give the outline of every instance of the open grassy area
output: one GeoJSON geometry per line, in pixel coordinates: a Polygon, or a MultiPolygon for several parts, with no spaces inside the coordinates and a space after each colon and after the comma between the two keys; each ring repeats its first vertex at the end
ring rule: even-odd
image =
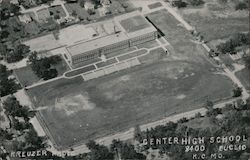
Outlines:
{"type": "Polygon", "coordinates": [[[205,129],[210,128],[210,129],[214,127],[217,127],[215,124],[211,123],[209,118],[207,117],[200,117],[202,118],[197,118],[190,120],[187,122],[183,124],[183,125],[187,126],[191,128],[197,129],[198,128],[205,129]]]}
{"type": "Polygon", "coordinates": [[[67,15],[66,14],[64,10],[61,5],[56,5],[58,6],[53,6],[48,8],[49,11],[51,16],[55,16],[53,17],[58,16],[59,18],[63,18],[67,15]]]}
{"type": "Polygon", "coordinates": [[[131,58],[141,55],[147,53],[147,50],[143,49],[139,50],[138,50],[125,55],[120,56],[119,55],[118,60],[121,61],[131,58]]]}
{"type": "Polygon", "coordinates": [[[21,86],[29,86],[39,81],[40,79],[32,70],[30,65],[27,66],[22,68],[17,68],[19,69],[14,70],[14,72],[18,78],[19,82],[23,85],[21,86]]]}
{"type": "Polygon", "coordinates": [[[205,50],[197,44],[191,42],[188,32],[181,27],[178,27],[178,22],[165,10],[150,14],[149,18],[165,33],[166,37],[173,46],[175,52],[167,55],[162,48],[158,48],[152,51],[147,55],[139,58],[141,65],[95,79],[84,82],[81,77],[68,80],[62,79],[32,88],[27,91],[31,98],[35,106],[38,110],[58,147],[62,148],[69,147],[75,144],[97,138],[133,127],[139,124],[143,124],[164,118],[166,116],[183,112],[202,107],[207,100],[216,101],[226,98],[231,97],[231,92],[233,88],[231,80],[220,74],[216,74],[212,72],[215,68],[209,63],[204,55],[205,50]]]}
{"type": "Polygon", "coordinates": [[[138,49],[145,48],[149,49],[160,45],[154,40],[155,41],[151,41],[137,45],[138,49]]]}
{"type": "Polygon", "coordinates": [[[110,58],[113,57],[126,53],[136,50],[136,48],[132,47],[128,47],[130,48],[127,48],[116,51],[109,53],[106,55],[106,58],[110,58]]]}
{"type": "Polygon", "coordinates": [[[246,69],[244,69],[240,71],[236,72],[236,75],[240,80],[246,89],[250,91],[250,71],[249,70],[245,68],[246,69]]]}
{"type": "Polygon", "coordinates": [[[187,111],[195,108],[199,108],[207,99],[216,100],[229,96],[232,89],[230,80],[223,76],[214,74],[206,70],[209,66],[201,64],[191,64],[187,62],[168,62],[160,61],[157,63],[145,64],[123,71],[85,82],[78,79],[68,80],[59,80],[27,90],[34,102],[35,106],[41,106],[43,110],[40,110],[45,122],[57,144],[62,147],[66,147],[81,141],[87,142],[89,139],[93,139],[132,127],[137,124],[141,124],[153,121],[162,118],[166,115],[187,111]],[[78,98],[80,96],[82,106],[78,101],[69,102],[70,100],[78,98]],[[59,104],[57,102],[59,98],[67,102],[59,104]]]}
{"type": "Polygon", "coordinates": [[[163,5],[159,2],[158,2],[148,5],[149,9],[152,9],[157,8],[162,6],[163,5]]]}
{"type": "Polygon", "coordinates": [[[96,64],[97,67],[99,68],[113,64],[117,62],[118,61],[114,58],[113,58],[111,59],[110,59],[105,62],[101,62],[96,64]]]}
{"type": "MultiPolygon", "coordinates": [[[[41,81],[43,80],[39,78],[33,71],[30,65],[28,65],[28,66],[20,68],[14,70],[14,72],[16,75],[19,81],[22,85],[23,86],[29,86],[33,84],[39,82],[37,81],[41,81]]],[[[56,63],[55,67],[58,72],[58,76],[64,75],[62,74],[70,69],[69,68],[67,64],[66,63],[62,57],[61,60],[57,65],[56,63]]]]}
{"type": "Polygon", "coordinates": [[[90,66],[85,67],[77,69],[78,70],[71,71],[65,74],[66,77],[70,77],[78,75],[92,70],[96,69],[94,65],[90,65],[90,66]]]}
{"type": "Polygon", "coordinates": [[[86,12],[85,8],[81,7],[78,3],[67,3],[66,2],[65,7],[71,16],[73,12],[75,12],[79,18],[79,19],[86,20],[89,15],[87,11],[86,12]]]}
{"type": "Polygon", "coordinates": [[[37,24],[35,23],[37,22],[32,21],[34,22],[31,22],[27,24],[25,24],[25,32],[30,34],[35,35],[39,33],[40,31],[40,30],[37,24]]]}
{"type": "Polygon", "coordinates": [[[64,75],[63,74],[67,71],[71,69],[69,67],[62,56],[60,54],[61,61],[56,64],[55,67],[58,72],[58,76],[64,75]]]}
{"type": "Polygon", "coordinates": [[[186,21],[196,28],[199,33],[200,31],[203,36],[204,36],[206,41],[210,41],[216,39],[228,38],[231,35],[235,33],[249,31],[249,19],[248,12],[247,10],[243,11],[235,11],[234,5],[229,0],[227,4],[220,4],[215,1],[205,1],[205,5],[202,6],[197,8],[189,8],[189,7],[181,9],[181,13],[186,21]]]}
{"type": "Polygon", "coordinates": [[[230,70],[234,70],[233,62],[234,63],[235,63],[232,59],[228,54],[220,54],[219,56],[220,58],[223,62],[230,70]]]}

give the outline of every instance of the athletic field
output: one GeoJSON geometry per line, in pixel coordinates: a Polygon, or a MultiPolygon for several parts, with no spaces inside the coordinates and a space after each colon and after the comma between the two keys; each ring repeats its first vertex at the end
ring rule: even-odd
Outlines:
{"type": "Polygon", "coordinates": [[[32,88],[27,91],[31,98],[36,109],[38,109],[46,127],[58,148],[65,148],[110,134],[120,131],[124,131],[131,127],[161,119],[167,116],[186,111],[202,107],[206,100],[217,101],[226,98],[231,97],[232,83],[228,78],[218,73],[218,70],[208,61],[204,55],[205,50],[199,45],[191,42],[187,32],[181,27],[177,21],[168,14],[166,9],[152,14],[147,17],[154,19],[154,23],[165,33],[167,38],[174,49],[170,55],[166,55],[164,51],[160,48],[155,49],[145,56],[138,58],[141,64],[137,66],[95,79],[84,82],[80,76],[73,79],[61,79],[39,86],[32,88]],[[169,38],[168,35],[175,36],[169,38]]]}

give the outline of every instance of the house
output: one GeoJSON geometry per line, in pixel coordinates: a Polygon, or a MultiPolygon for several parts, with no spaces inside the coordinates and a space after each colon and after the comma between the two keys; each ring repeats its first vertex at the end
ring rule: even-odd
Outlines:
{"type": "Polygon", "coordinates": [[[22,14],[24,15],[19,15],[18,17],[20,21],[21,22],[26,23],[26,24],[31,22],[32,20],[32,19],[29,14],[22,14]]]}
{"type": "Polygon", "coordinates": [[[10,3],[17,5],[19,5],[19,4],[18,0],[11,0],[10,3]]]}
{"type": "Polygon", "coordinates": [[[111,0],[100,0],[100,3],[104,6],[109,6],[111,4],[111,0]]]}
{"type": "Polygon", "coordinates": [[[84,7],[86,10],[94,10],[95,6],[95,4],[91,1],[89,0],[85,2],[84,7]]]}

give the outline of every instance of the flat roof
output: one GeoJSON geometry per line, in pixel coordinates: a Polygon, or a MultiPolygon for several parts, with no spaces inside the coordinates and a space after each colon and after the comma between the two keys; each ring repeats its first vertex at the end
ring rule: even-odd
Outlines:
{"type": "Polygon", "coordinates": [[[119,42],[126,40],[128,40],[128,37],[122,32],[118,33],[120,34],[113,34],[105,36],[104,37],[98,38],[88,41],[74,45],[67,47],[67,49],[71,55],[71,56],[75,56],[83,53],[86,52],[90,51],[94,49],[101,48],[105,46],[106,46],[119,42]]]}
{"type": "Polygon", "coordinates": [[[150,32],[157,31],[155,27],[149,22],[148,22],[144,16],[143,17],[139,11],[135,11],[133,12],[132,12],[118,16],[114,18],[115,20],[123,30],[127,34],[129,38],[131,38],[142,35],[148,32],[150,32]]]}
{"type": "Polygon", "coordinates": [[[68,52],[72,55],[70,56],[75,56],[82,53],[90,51],[94,49],[101,48],[105,46],[111,45],[115,43],[130,39],[150,32],[157,31],[152,24],[147,21],[140,13],[139,11],[136,11],[125,14],[114,17],[112,20],[108,20],[101,22],[99,22],[94,24],[86,25],[85,28],[90,27],[96,31],[99,35],[90,39],[87,41],[74,45],[67,47],[68,52]],[[118,31],[120,32],[115,34],[115,32],[119,32],[118,31]]]}
{"type": "Polygon", "coordinates": [[[151,26],[150,25],[150,24],[147,23],[144,17],[137,15],[136,16],[122,20],[120,22],[121,26],[125,29],[127,33],[134,32],[139,30],[144,29],[151,26]]]}

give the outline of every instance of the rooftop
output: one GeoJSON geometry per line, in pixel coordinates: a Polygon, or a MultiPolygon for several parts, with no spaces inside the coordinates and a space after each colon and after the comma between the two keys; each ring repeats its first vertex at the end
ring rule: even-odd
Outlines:
{"type": "Polygon", "coordinates": [[[138,15],[127,19],[125,19],[120,21],[121,26],[125,29],[127,33],[133,32],[146,28],[150,26],[150,24],[148,24],[146,20],[141,16],[138,15]]]}
{"type": "Polygon", "coordinates": [[[109,35],[99,38],[98,38],[88,41],[74,45],[67,47],[67,49],[72,56],[73,56],[87,52],[97,48],[102,48],[102,47],[110,45],[114,43],[114,41],[116,42],[120,42],[128,39],[125,33],[120,32],[119,34],[113,34],[109,35]]]}
{"type": "Polygon", "coordinates": [[[140,15],[139,11],[135,11],[133,12],[114,17],[114,19],[105,21],[100,23],[100,22],[93,24],[88,25],[84,26],[87,28],[90,27],[95,30],[98,35],[93,37],[90,39],[81,43],[67,47],[67,49],[72,56],[78,55],[91,50],[114,44],[115,43],[125,40],[127,40],[134,37],[142,35],[148,32],[156,31],[156,30],[144,17],[140,15]],[[117,32],[119,33],[114,33],[117,32]]]}

